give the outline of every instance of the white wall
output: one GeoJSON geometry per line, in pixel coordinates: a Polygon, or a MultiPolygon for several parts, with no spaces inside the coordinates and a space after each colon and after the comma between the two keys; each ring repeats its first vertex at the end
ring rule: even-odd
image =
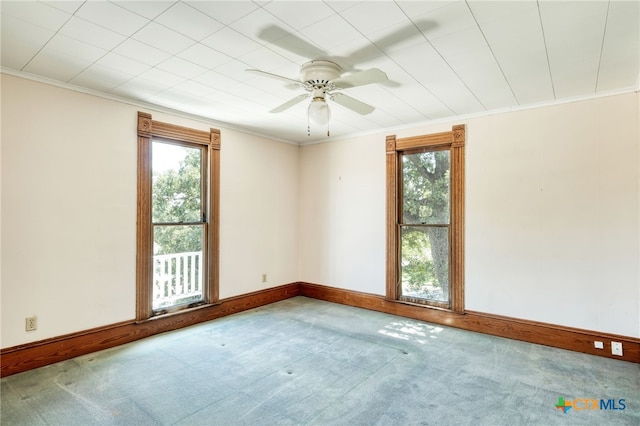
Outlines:
{"type": "MultiPolygon", "coordinates": [[[[635,93],[452,122],[397,132],[398,138],[450,130],[452,124],[467,124],[466,178],[466,309],[635,337],[640,337],[640,174],[639,95],[635,93]]],[[[300,279],[304,281],[384,295],[385,211],[385,133],[303,147],[301,151],[300,244],[300,279]]]]}
{"type": "MultiPolygon", "coordinates": [[[[2,144],[1,323],[3,348],[135,318],[135,272],[137,117],[137,107],[2,74],[2,144]],[[24,319],[32,315],[38,315],[38,331],[24,332],[24,319]]],[[[297,281],[297,261],[298,147],[221,128],[221,247],[220,294],[222,298],[297,281]],[[261,273],[268,273],[268,283],[261,283],[261,273]]],[[[157,120],[204,130],[217,126],[145,109],[157,120]]]]}
{"type": "Polygon", "coordinates": [[[385,260],[385,159],[384,136],[371,138],[360,138],[343,141],[305,146],[301,149],[300,170],[300,276],[302,281],[327,285],[340,288],[379,294],[384,294],[385,260]]]}
{"type": "Polygon", "coordinates": [[[299,147],[227,130],[222,135],[221,168],[221,202],[220,223],[221,227],[220,268],[220,297],[224,298],[298,281],[297,261],[298,257],[298,169],[299,147]],[[262,273],[267,273],[267,283],[262,283],[262,273]]]}
{"type": "MultiPolygon", "coordinates": [[[[467,124],[466,191],[466,307],[472,310],[631,336],[640,338],[640,97],[636,93],[397,131],[398,137],[450,130],[452,124],[467,124]]],[[[2,91],[0,299],[2,348],[135,318],[136,133],[138,107],[1,74],[2,91]],[[33,314],[39,317],[39,330],[24,332],[24,318],[33,314]]],[[[221,177],[221,247],[220,296],[224,298],[300,280],[383,295],[385,287],[385,133],[300,148],[222,128],[221,177]],[[268,273],[268,283],[261,283],[261,273],[268,273]]],[[[208,130],[213,125],[146,109],[157,120],[208,130]]]]}
{"type": "Polygon", "coordinates": [[[631,94],[490,117],[473,124],[473,129],[483,143],[470,145],[468,189],[468,308],[476,310],[638,337],[640,333],[638,303],[640,299],[638,201],[640,190],[638,184],[640,138],[636,130],[639,118],[637,95],[631,94]]]}

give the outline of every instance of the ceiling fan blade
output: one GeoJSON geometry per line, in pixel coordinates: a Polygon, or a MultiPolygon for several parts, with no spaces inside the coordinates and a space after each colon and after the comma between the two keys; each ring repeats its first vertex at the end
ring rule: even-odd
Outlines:
{"type": "Polygon", "coordinates": [[[291,33],[275,25],[269,25],[258,32],[258,38],[304,58],[311,59],[318,59],[324,57],[328,57],[328,53],[318,48],[310,43],[291,33]]]}
{"type": "Polygon", "coordinates": [[[375,109],[374,107],[342,93],[335,93],[331,95],[331,100],[349,109],[362,115],[368,114],[374,111],[375,109]]]}
{"type": "Polygon", "coordinates": [[[244,71],[267,77],[280,80],[294,85],[304,87],[302,83],[298,80],[293,79],[275,74],[255,69],[247,69],[244,71]]]}
{"type": "Polygon", "coordinates": [[[269,111],[271,113],[277,113],[282,112],[297,104],[301,102],[305,99],[309,97],[309,94],[305,94],[292,98],[292,99],[277,107],[269,111]]]}
{"type": "Polygon", "coordinates": [[[332,82],[336,87],[341,89],[348,88],[386,81],[388,80],[387,75],[382,71],[376,68],[370,69],[358,72],[333,80],[332,82]]]}

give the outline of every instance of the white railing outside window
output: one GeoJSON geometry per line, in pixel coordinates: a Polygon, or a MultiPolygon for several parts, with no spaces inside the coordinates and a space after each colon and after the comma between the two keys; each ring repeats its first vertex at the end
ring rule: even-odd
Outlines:
{"type": "Polygon", "coordinates": [[[154,262],[154,276],[153,299],[152,306],[154,310],[181,304],[191,303],[202,300],[202,274],[203,270],[202,263],[202,252],[187,252],[153,256],[154,262]]]}

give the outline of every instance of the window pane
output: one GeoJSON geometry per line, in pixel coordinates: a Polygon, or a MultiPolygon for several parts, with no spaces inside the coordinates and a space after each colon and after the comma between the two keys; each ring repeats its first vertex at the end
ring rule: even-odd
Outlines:
{"type": "Polygon", "coordinates": [[[448,227],[421,226],[402,226],[401,231],[401,296],[411,297],[442,302],[449,302],[449,240],[448,227]]]}
{"type": "Polygon", "coordinates": [[[152,146],[152,219],[153,223],[167,223],[202,222],[202,152],[200,148],[192,148],[163,142],[153,141],[152,146]]]}
{"type": "Polygon", "coordinates": [[[403,203],[402,208],[403,224],[450,224],[450,152],[446,150],[402,155],[402,197],[403,203]]]}
{"type": "Polygon", "coordinates": [[[203,300],[203,257],[204,225],[177,225],[173,226],[154,226],[154,262],[152,308],[155,310],[177,305],[191,303],[203,300]]]}

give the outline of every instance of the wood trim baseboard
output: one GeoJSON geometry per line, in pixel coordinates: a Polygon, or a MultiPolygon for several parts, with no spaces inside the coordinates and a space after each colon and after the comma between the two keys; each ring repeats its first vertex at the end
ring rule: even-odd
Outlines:
{"type": "Polygon", "coordinates": [[[170,331],[266,305],[299,295],[299,283],[293,283],[224,299],[214,305],[208,305],[138,322],[131,320],[39,341],[7,348],[0,351],[0,378],[90,353],[110,348],[165,332],[170,331]]]}
{"type": "Polygon", "coordinates": [[[300,295],[316,299],[377,311],[456,328],[553,347],[630,362],[640,363],[640,339],[631,337],[574,328],[472,311],[467,311],[463,314],[445,310],[433,309],[386,299],[382,296],[308,283],[300,283],[300,295]],[[621,342],[623,346],[623,356],[611,355],[611,341],[621,342]],[[604,349],[594,349],[594,341],[604,342],[604,349]]]}
{"type": "Polygon", "coordinates": [[[640,339],[636,338],[567,327],[472,311],[468,311],[464,314],[412,305],[386,299],[382,296],[321,285],[301,282],[288,284],[225,299],[214,305],[209,305],[139,322],[132,320],[11,347],[0,350],[0,378],[138,340],[164,332],[178,329],[266,305],[297,296],[302,296],[400,316],[486,334],[636,363],[640,363],[640,339]],[[611,355],[611,341],[621,342],[623,346],[623,357],[611,355]],[[595,340],[604,342],[604,350],[595,349],[593,344],[595,340]]]}

